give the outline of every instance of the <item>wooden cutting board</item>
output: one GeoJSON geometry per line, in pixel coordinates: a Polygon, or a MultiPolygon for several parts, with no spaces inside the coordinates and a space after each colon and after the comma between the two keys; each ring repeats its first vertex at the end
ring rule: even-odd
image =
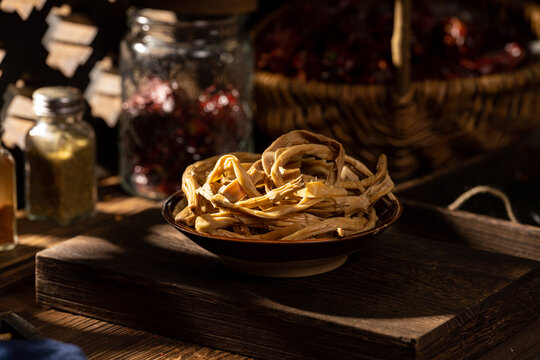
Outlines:
{"type": "Polygon", "coordinates": [[[118,221],[107,222],[94,232],[76,237],[37,254],[36,275],[37,301],[60,309],[250,356],[275,359],[381,359],[442,359],[473,358],[499,343],[540,316],[540,262],[481,251],[391,231],[384,234],[362,251],[350,257],[345,265],[329,273],[305,278],[283,279],[258,278],[240,274],[226,268],[214,256],[189,241],[162,220],[158,209],[151,209],[118,221]]]}

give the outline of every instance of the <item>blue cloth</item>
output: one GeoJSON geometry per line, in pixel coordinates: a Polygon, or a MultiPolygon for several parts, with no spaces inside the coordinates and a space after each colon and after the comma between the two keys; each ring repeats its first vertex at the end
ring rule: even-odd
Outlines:
{"type": "Polygon", "coordinates": [[[78,346],[49,339],[41,339],[39,340],[18,340],[0,341],[0,360],[85,360],[86,358],[83,352],[78,346]]]}

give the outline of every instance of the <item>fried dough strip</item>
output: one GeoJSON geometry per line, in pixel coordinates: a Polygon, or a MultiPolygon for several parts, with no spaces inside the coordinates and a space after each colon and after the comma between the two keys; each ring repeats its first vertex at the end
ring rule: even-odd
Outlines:
{"type": "MultiPolygon", "coordinates": [[[[182,190],[184,193],[188,202],[188,207],[196,214],[206,212],[207,203],[206,205],[202,198],[197,194],[197,190],[205,183],[207,176],[221,156],[218,155],[210,158],[193,163],[186,168],[182,176],[182,190]]],[[[251,153],[241,152],[231,153],[231,155],[235,156],[244,162],[248,162],[250,163],[259,160],[261,155],[251,153]]]]}
{"type": "Polygon", "coordinates": [[[250,198],[236,202],[236,205],[243,207],[250,208],[258,207],[262,208],[266,208],[274,205],[281,200],[284,199],[291,194],[304,187],[305,185],[301,177],[299,177],[292,182],[289,182],[283,185],[268,192],[264,195],[250,198]]]}
{"type": "Polygon", "coordinates": [[[333,139],[301,130],[288,133],[277,139],[262,154],[236,153],[214,157],[189,165],[182,177],[182,189],[186,195],[187,205],[184,209],[175,209],[175,221],[182,222],[201,232],[232,237],[267,240],[287,240],[320,237],[338,237],[352,235],[372,228],[376,225],[378,217],[374,205],[382,199],[385,203],[396,198],[391,192],[394,185],[388,173],[386,155],[380,155],[374,174],[363,163],[345,154],[342,146],[333,139]]]}
{"type": "MultiPolygon", "coordinates": [[[[329,174],[329,170],[328,163],[326,160],[317,159],[313,158],[306,158],[308,159],[303,159],[300,165],[300,169],[303,174],[307,174],[311,175],[315,177],[323,178],[327,178],[329,174]]],[[[342,168],[345,170],[345,167],[342,168]]]]}
{"type": "Polygon", "coordinates": [[[256,210],[240,206],[230,202],[220,193],[209,198],[210,202],[216,207],[226,209],[232,212],[236,212],[246,214],[257,217],[261,219],[277,219],[286,215],[306,210],[307,209],[321,201],[321,199],[304,199],[293,205],[280,205],[269,208],[265,210],[256,210]]]}
{"type": "Polygon", "coordinates": [[[191,209],[189,206],[185,206],[180,212],[176,213],[175,217],[175,221],[178,222],[182,222],[187,225],[190,226],[194,226],[197,216],[191,209]]]}
{"type": "Polygon", "coordinates": [[[369,221],[363,217],[359,218],[335,217],[334,218],[326,219],[321,221],[315,225],[311,225],[282,238],[283,241],[295,239],[310,238],[325,234],[329,234],[335,231],[339,228],[354,231],[360,231],[364,230],[364,225],[369,221]]]}
{"type": "MultiPolygon", "coordinates": [[[[204,214],[198,217],[195,223],[195,230],[210,233],[232,226],[242,224],[251,227],[263,228],[270,232],[263,235],[269,234],[271,231],[275,234],[285,234],[288,232],[294,232],[307,225],[319,222],[321,220],[317,217],[309,214],[293,214],[284,219],[279,218],[273,219],[268,219],[262,224],[259,218],[243,214],[236,214],[225,211],[211,214],[204,214]],[[289,229],[279,232],[274,232],[281,229],[289,229]]],[[[261,237],[270,239],[275,235],[268,235],[261,237]]]]}
{"type": "Polygon", "coordinates": [[[243,223],[240,220],[232,216],[225,214],[226,215],[207,214],[202,214],[196,218],[195,223],[195,229],[200,232],[211,233],[216,231],[216,230],[243,223]]]}
{"type": "Polygon", "coordinates": [[[206,184],[209,184],[215,182],[220,179],[223,175],[224,170],[226,166],[232,166],[232,167],[237,178],[243,191],[250,197],[254,197],[261,196],[261,193],[257,190],[255,186],[252,182],[245,169],[240,165],[240,161],[236,156],[232,155],[224,155],[218,159],[215,166],[211,173],[207,176],[206,184]]]}
{"type": "MultiPolygon", "coordinates": [[[[243,199],[246,194],[243,190],[239,178],[235,179],[225,186],[221,188],[219,192],[227,197],[230,201],[235,202],[239,200],[243,199]]],[[[246,172],[248,179],[245,181],[249,181],[255,188],[260,185],[263,184],[266,176],[262,168],[262,164],[259,158],[255,163],[251,164],[249,168],[246,172]]]]}
{"type": "Polygon", "coordinates": [[[331,217],[332,214],[337,215],[353,216],[354,214],[367,212],[371,204],[370,200],[364,195],[352,196],[341,197],[330,200],[326,200],[312,207],[309,212],[322,217],[331,217]]]}
{"type": "Polygon", "coordinates": [[[284,135],[275,140],[263,153],[261,158],[263,167],[265,172],[268,176],[273,178],[271,174],[274,163],[283,151],[296,145],[313,144],[325,145],[329,149],[335,154],[334,159],[335,167],[328,179],[328,183],[333,184],[339,180],[339,175],[344,164],[345,158],[343,147],[340,143],[327,137],[304,130],[295,130],[284,135]]]}
{"type": "MultiPolygon", "coordinates": [[[[301,145],[295,145],[288,148],[279,154],[275,160],[270,171],[270,175],[274,183],[278,186],[282,186],[285,182],[283,170],[289,162],[299,160],[302,156],[309,155],[313,155],[326,160],[333,160],[336,154],[331,149],[326,146],[317,144],[303,144],[301,145]]],[[[328,184],[333,184],[337,178],[337,170],[333,169],[327,180],[328,184]]]]}

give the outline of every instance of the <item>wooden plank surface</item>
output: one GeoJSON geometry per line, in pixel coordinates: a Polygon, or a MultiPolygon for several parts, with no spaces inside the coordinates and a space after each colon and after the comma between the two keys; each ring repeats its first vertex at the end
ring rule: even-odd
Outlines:
{"type": "Polygon", "coordinates": [[[295,279],[261,279],[238,274],[224,268],[215,257],[188,241],[163,222],[157,209],[150,209],[115,222],[103,224],[102,228],[91,234],[79,236],[37,255],[37,298],[41,303],[85,315],[251,356],[275,358],[367,358],[419,359],[476,357],[531,323],[540,315],[540,270],[538,262],[470,249],[391,231],[385,234],[363,251],[352,256],[343,267],[324,275],[295,279]]]}
{"type": "Polygon", "coordinates": [[[482,355],[478,360],[535,360],[540,359],[540,320],[536,320],[536,321],[482,355]]]}
{"type": "MultiPolygon", "coordinates": [[[[89,360],[129,359],[136,360],[165,359],[170,360],[215,360],[219,359],[228,360],[245,360],[249,358],[218,350],[137,330],[82,316],[55,310],[45,307],[36,305],[34,301],[35,296],[33,283],[25,283],[17,287],[16,291],[12,291],[4,296],[0,297],[0,312],[9,311],[14,311],[22,316],[39,330],[43,336],[61,341],[74,343],[81,347],[89,360]]],[[[540,358],[540,345],[537,341],[540,337],[540,319],[531,324],[482,355],[478,360],[535,360],[540,358]]]]}
{"type": "Polygon", "coordinates": [[[540,133],[535,133],[529,138],[502,149],[474,158],[457,167],[445,169],[398,185],[396,189],[397,196],[403,201],[404,209],[399,226],[405,232],[433,238],[439,240],[456,243],[473,248],[491,251],[540,261],[540,226],[509,222],[502,200],[490,196],[471,199],[469,209],[466,203],[461,210],[448,210],[448,206],[464,192],[476,186],[487,185],[506,192],[510,202],[519,221],[531,221],[534,211],[533,202],[540,194],[534,184],[540,183],[540,169],[537,165],[537,159],[540,154],[540,133]]]}
{"type": "Polygon", "coordinates": [[[128,196],[118,187],[117,178],[112,177],[101,181],[99,192],[100,201],[97,205],[97,212],[95,216],[65,227],[45,222],[26,220],[23,210],[19,214],[18,223],[19,243],[15,249],[0,253],[0,295],[15,284],[33,278],[35,267],[34,257],[37,252],[60,243],[72,237],[97,227],[106,222],[119,221],[124,216],[136,213],[152,207],[159,207],[158,203],[145,199],[128,196]]]}
{"type": "Polygon", "coordinates": [[[403,232],[425,236],[442,241],[460,244],[471,248],[490,251],[540,261],[540,227],[513,223],[487,216],[479,215],[460,210],[452,211],[433,205],[406,199],[403,203],[404,210],[398,226],[403,232]]]}
{"type": "Polygon", "coordinates": [[[142,331],[86,317],[54,310],[48,307],[37,306],[34,301],[35,295],[33,283],[24,283],[17,286],[17,291],[13,291],[0,298],[0,312],[11,311],[17,313],[28,321],[39,330],[44,337],[78,345],[83,351],[89,360],[112,360],[116,359],[145,360],[157,359],[192,360],[248,360],[245,357],[187,342],[173,339],[142,331]]]}
{"type": "Polygon", "coordinates": [[[97,206],[96,216],[66,227],[61,227],[45,222],[25,220],[24,212],[20,212],[18,223],[20,244],[14,249],[8,252],[0,252],[0,313],[15,312],[32,323],[45,337],[76,344],[82,348],[88,359],[128,359],[138,360],[161,359],[198,359],[207,359],[242,360],[248,358],[223,351],[109,323],[94,319],[54,310],[48,307],[38,306],[35,302],[34,278],[35,270],[35,254],[39,251],[58,244],[80,234],[99,227],[104,223],[119,222],[125,217],[150,208],[157,208],[161,205],[153,201],[129,196],[120,189],[116,178],[109,178],[101,181],[99,192],[100,201],[97,206]]]}

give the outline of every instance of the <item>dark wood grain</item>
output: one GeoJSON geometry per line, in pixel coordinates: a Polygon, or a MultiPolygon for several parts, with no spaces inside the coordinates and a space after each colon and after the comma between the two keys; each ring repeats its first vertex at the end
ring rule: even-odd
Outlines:
{"type": "Polygon", "coordinates": [[[157,209],[150,209],[117,222],[107,224],[92,234],[78,236],[53,248],[40,252],[37,257],[37,298],[40,303],[84,315],[250,356],[269,358],[341,358],[390,359],[474,358],[533,322],[540,314],[539,262],[475,250],[391,231],[359,253],[353,255],[343,267],[324,275],[294,279],[267,279],[240,275],[223,267],[216,257],[186,240],[163,221],[157,209]]]}
{"type": "Polygon", "coordinates": [[[480,357],[479,360],[535,360],[540,358],[540,354],[538,348],[540,345],[539,341],[540,337],[540,320],[536,320],[536,321],[522,330],[495,347],[480,357]]]}
{"type": "MultiPolygon", "coordinates": [[[[536,133],[521,142],[470,160],[458,167],[447,169],[398,185],[396,189],[398,197],[402,200],[404,207],[402,218],[398,225],[403,231],[444,241],[458,243],[473,248],[497,252],[540,261],[540,227],[522,223],[518,224],[509,221],[501,201],[497,199],[483,199],[485,213],[467,211],[466,207],[461,210],[448,210],[447,206],[466,190],[478,185],[487,185],[503,190],[514,190],[508,194],[519,220],[521,215],[526,218],[531,210],[524,202],[539,196],[539,191],[531,192],[534,183],[540,183],[540,168],[537,160],[540,155],[540,134],[536,133]],[[523,194],[529,190],[526,200],[523,194]],[[528,187],[520,190],[519,186],[528,187]],[[484,201],[493,200],[492,204],[484,201]]],[[[540,203],[540,198],[535,202],[540,203]]]]}
{"type": "Polygon", "coordinates": [[[464,211],[451,211],[441,207],[412,200],[403,201],[404,211],[398,226],[402,231],[423,236],[427,236],[433,239],[464,245],[471,248],[501,253],[540,261],[540,227],[514,223],[486,216],[474,214],[464,211]]]}
{"type": "Polygon", "coordinates": [[[111,360],[115,359],[144,360],[160,359],[183,360],[247,360],[246,357],[228,353],[224,351],[165,337],[150,333],[125,327],[90,318],[54,310],[48,307],[37,306],[34,301],[35,295],[33,284],[24,283],[17,286],[16,290],[0,297],[0,312],[6,309],[15,311],[39,330],[44,337],[75,344],[81,348],[89,360],[111,360]]]}
{"type": "Polygon", "coordinates": [[[117,221],[124,216],[136,213],[152,207],[160,207],[157,203],[149,200],[127,196],[119,187],[117,178],[111,177],[100,181],[99,196],[100,200],[97,206],[97,212],[96,216],[82,220],[69,226],[63,227],[51,223],[39,221],[29,221],[22,210],[18,215],[18,221],[19,243],[13,250],[0,252],[0,295],[9,291],[11,287],[32,278],[35,272],[34,259],[37,252],[60,243],[77,235],[99,226],[104,223],[117,221]]]}
{"type": "MultiPolygon", "coordinates": [[[[74,343],[81,347],[88,359],[93,360],[129,359],[134,360],[162,359],[181,360],[213,360],[217,359],[236,360],[248,360],[245,357],[210,348],[141,331],[82,316],[54,310],[47,307],[37,306],[34,302],[34,287],[30,284],[24,284],[0,298],[0,312],[8,309],[17,312],[34,325],[44,336],[61,341],[74,343]]],[[[481,356],[479,360],[537,360],[540,356],[540,345],[537,341],[540,337],[540,319],[539,319],[485,353],[481,356]]]]}

